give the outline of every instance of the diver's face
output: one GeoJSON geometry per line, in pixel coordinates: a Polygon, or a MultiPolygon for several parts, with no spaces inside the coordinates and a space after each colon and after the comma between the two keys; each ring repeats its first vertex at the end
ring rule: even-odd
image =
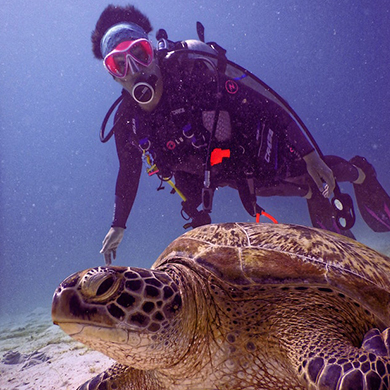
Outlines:
{"type": "Polygon", "coordinates": [[[107,70],[122,87],[128,91],[138,103],[142,104],[143,108],[147,109],[146,104],[149,108],[158,102],[162,90],[161,73],[154,57],[154,50],[151,41],[141,37],[140,39],[124,41],[120,43],[110,52],[104,57],[103,64],[107,70]]]}

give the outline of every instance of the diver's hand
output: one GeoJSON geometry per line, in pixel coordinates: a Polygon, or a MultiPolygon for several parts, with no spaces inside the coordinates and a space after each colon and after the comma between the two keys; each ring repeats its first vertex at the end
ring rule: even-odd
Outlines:
{"type": "Polygon", "coordinates": [[[317,186],[319,190],[325,198],[329,198],[333,192],[335,185],[335,179],[332,171],[319,156],[316,151],[314,151],[303,157],[304,161],[306,162],[307,170],[317,186]]]}
{"type": "Polygon", "coordinates": [[[114,260],[116,259],[116,250],[123,238],[124,232],[125,229],[120,227],[111,227],[109,231],[105,237],[102,243],[103,245],[100,251],[104,256],[105,261],[106,265],[110,265],[112,261],[111,254],[114,260]]]}

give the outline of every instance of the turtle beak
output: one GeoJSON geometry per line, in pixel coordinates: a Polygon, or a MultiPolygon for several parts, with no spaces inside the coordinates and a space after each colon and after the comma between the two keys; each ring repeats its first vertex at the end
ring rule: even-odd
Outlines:
{"type": "Polygon", "coordinates": [[[64,280],[55,291],[53,296],[52,305],[52,320],[55,325],[59,325],[65,318],[64,314],[68,312],[70,308],[66,308],[64,302],[66,302],[66,298],[70,298],[71,292],[77,285],[80,279],[80,273],[74,273],[64,280]]]}

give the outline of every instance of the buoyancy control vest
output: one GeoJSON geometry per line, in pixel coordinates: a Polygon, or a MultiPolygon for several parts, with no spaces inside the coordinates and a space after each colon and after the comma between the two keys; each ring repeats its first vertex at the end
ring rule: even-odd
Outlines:
{"type": "MultiPolygon", "coordinates": [[[[199,40],[187,40],[176,42],[170,41],[165,30],[159,30],[156,35],[158,41],[156,54],[159,61],[173,64],[186,62],[192,66],[200,62],[215,76],[216,88],[216,99],[214,109],[210,115],[209,137],[200,134],[196,137],[191,126],[186,122],[183,127],[183,136],[197,142],[203,142],[202,146],[207,146],[205,169],[203,201],[203,210],[210,214],[214,189],[211,176],[212,156],[214,150],[220,149],[216,147],[223,119],[226,114],[221,108],[219,99],[222,89],[233,97],[242,86],[253,91],[274,104],[287,113],[290,117],[307,137],[322,159],[322,152],[307,127],[287,102],[264,82],[247,70],[226,58],[226,51],[214,42],[204,42],[204,29],[201,23],[197,22],[197,28],[199,40]]],[[[256,202],[256,191],[253,180],[253,168],[248,167],[247,176],[243,182],[242,188],[238,188],[243,205],[250,215],[254,216],[264,211],[256,202]]],[[[104,119],[101,129],[100,136],[102,142],[107,142],[115,131],[115,124],[107,136],[104,135],[106,125],[109,117],[121,101],[121,97],[116,100],[104,119]]],[[[272,130],[266,133],[265,143],[260,143],[265,150],[264,155],[266,159],[271,159],[267,145],[274,134],[272,130]]],[[[341,192],[336,182],[335,199],[341,196],[341,192]]],[[[226,151],[217,157],[218,162],[228,155],[226,151]]],[[[348,230],[354,224],[354,220],[347,226],[348,230]]],[[[178,113],[184,107],[178,107],[178,113]]]]}

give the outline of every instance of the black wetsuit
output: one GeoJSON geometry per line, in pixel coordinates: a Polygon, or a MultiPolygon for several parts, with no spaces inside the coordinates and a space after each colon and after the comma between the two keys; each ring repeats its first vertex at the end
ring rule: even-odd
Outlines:
{"type": "Polygon", "coordinates": [[[313,151],[313,147],[290,116],[276,104],[253,90],[216,73],[203,60],[167,61],[160,64],[163,77],[163,94],[157,107],[151,112],[144,111],[125,90],[123,93],[123,100],[116,113],[115,139],[120,165],[116,187],[116,199],[113,226],[124,227],[136,196],[141,172],[143,151],[147,151],[152,157],[159,170],[160,177],[173,177],[176,185],[187,198],[185,211],[196,209],[201,202],[201,194],[204,183],[205,163],[213,125],[215,131],[210,150],[217,148],[230,151],[230,155],[211,167],[211,187],[227,186],[240,189],[248,174],[255,178],[257,193],[265,196],[282,195],[297,195],[302,196],[308,191],[295,184],[287,184],[291,178],[299,177],[307,173],[305,163],[302,157],[313,151]],[[218,112],[218,125],[214,126],[214,117],[218,112]]]}

